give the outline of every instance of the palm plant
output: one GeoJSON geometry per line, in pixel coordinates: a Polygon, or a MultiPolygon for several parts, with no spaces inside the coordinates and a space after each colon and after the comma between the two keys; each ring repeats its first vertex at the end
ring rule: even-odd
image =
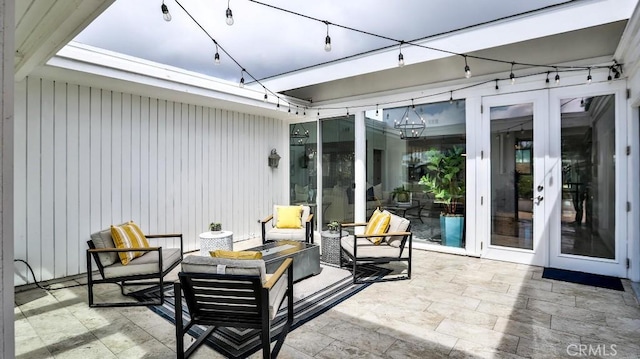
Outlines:
{"type": "Polygon", "coordinates": [[[465,195],[465,186],[464,173],[465,159],[463,155],[464,151],[462,147],[455,146],[451,149],[443,151],[430,151],[431,155],[427,162],[427,173],[420,179],[419,183],[426,186],[426,192],[432,193],[437,201],[443,202],[445,215],[453,215],[457,212],[458,207],[465,195]]]}

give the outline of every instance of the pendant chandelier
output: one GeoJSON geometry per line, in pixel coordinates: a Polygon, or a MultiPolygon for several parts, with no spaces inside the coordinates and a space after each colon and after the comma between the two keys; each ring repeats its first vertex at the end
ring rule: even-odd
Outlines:
{"type": "Polygon", "coordinates": [[[300,123],[295,124],[291,127],[290,140],[290,146],[304,146],[308,140],[310,135],[308,130],[304,128],[304,126],[300,123]]]}
{"type": "Polygon", "coordinates": [[[407,107],[402,116],[399,120],[394,120],[394,128],[399,131],[400,138],[404,140],[420,138],[422,134],[426,127],[425,120],[418,114],[412,102],[412,105],[407,107]]]}

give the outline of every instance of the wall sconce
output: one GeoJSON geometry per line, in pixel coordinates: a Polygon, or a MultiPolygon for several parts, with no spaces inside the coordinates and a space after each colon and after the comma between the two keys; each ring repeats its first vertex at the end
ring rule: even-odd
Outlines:
{"type": "Polygon", "coordinates": [[[279,161],[281,158],[281,156],[277,154],[277,152],[275,148],[273,149],[272,149],[270,154],[268,158],[268,163],[269,167],[276,168],[278,167],[279,161]]]}

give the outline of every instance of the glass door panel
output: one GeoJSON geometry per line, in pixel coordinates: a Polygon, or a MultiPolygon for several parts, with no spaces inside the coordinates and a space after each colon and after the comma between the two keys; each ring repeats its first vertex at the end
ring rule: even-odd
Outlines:
{"type": "Polygon", "coordinates": [[[615,95],[580,97],[561,99],[561,147],[562,171],[561,254],[565,254],[610,259],[614,259],[616,251],[615,230],[615,172],[615,95]]]}
{"type": "Polygon", "coordinates": [[[322,137],[322,214],[322,228],[325,228],[327,223],[332,221],[345,222],[354,222],[354,185],[355,181],[354,158],[355,129],[353,116],[322,120],[320,125],[322,137]]]}
{"type": "Polygon", "coordinates": [[[533,171],[534,167],[533,154],[533,103],[491,107],[490,112],[491,146],[491,245],[533,250],[533,208],[534,204],[533,171]]]}

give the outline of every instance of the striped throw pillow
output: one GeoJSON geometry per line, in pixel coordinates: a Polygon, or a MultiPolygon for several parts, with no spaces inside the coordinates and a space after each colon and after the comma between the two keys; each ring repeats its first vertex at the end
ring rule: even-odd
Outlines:
{"type": "MultiPolygon", "coordinates": [[[[390,214],[382,212],[377,208],[372,215],[365,229],[365,235],[376,234],[383,234],[387,232],[389,225],[391,219],[390,214]]],[[[382,241],[384,237],[369,237],[368,239],[375,245],[379,245],[382,241]]]]}
{"type": "MultiPolygon", "coordinates": [[[[149,244],[145,236],[137,224],[132,221],[118,226],[111,225],[111,234],[114,242],[117,248],[127,248],[125,249],[144,248],[149,247],[149,244]]],[[[143,251],[132,251],[130,252],[122,252],[118,253],[121,261],[123,265],[127,265],[132,260],[147,253],[143,251]]]]}

